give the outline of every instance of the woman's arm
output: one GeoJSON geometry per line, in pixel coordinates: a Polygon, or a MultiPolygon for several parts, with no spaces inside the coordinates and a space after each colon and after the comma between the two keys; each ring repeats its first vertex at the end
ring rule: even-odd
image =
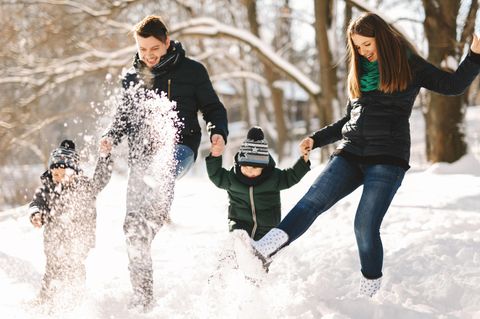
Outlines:
{"type": "Polygon", "coordinates": [[[345,124],[350,120],[351,102],[349,101],[347,105],[346,112],[345,116],[336,122],[321,129],[309,136],[314,141],[312,149],[324,146],[330,144],[343,138],[342,133],[342,129],[345,124]]]}
{"type": "Polygon", "coordinates": [[[478,37],[474,33],[472,44],[469,53],[462,61],[455,72],[447,72],[436,67],[420,57],[416,56],[412,57],[416,67],[414,67],[414,72],[420,86],[438,93],[446,95],[460,95],[465,91],[480,71],[480,42],[478,37]]]}

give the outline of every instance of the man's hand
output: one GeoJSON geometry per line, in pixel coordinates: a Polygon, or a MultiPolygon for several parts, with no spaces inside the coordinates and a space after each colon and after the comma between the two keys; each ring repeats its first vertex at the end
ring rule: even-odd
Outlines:
{"type": "Polygon", "coordinates": [[[111,138],[109,137],[102,137],[104,138],[100,139],[99,146],[99,152],[101,157],[106,157],[111,153],[113,146],[113,142],[111,138]]]}
{"type": "Polygon", "coordinates": [[[212,156],[217,157],[222,155],[225,148],[225,142],[222,135],[218,134],[214,134],[211,138],[211,146],[210,151],[212,155],[212,156]]]}
{"type": "Polygon", "coordinates": [[[32,224],[35,228],[41,228],[43,224],[43,218],[41,213],[39,212],[38,212],[31,215],[30,220],[32,224]]]}

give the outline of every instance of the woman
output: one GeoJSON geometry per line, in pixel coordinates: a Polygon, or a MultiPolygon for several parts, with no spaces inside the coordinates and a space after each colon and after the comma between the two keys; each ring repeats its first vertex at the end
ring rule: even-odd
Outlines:
{"type": "Polygon", "coordinates": [[[354,224],[355,234],[360,257],[362,277],[360,283],[360,292],[372,297],[380,287],[383,261],[383,249],[379,231],[382,220],[409,167],[410,146],[409,119],[414,101],[421,87],[446,95],[458,95],[463,93],[480,71],[480,45],[478,37],[474,35],[470,52],[454,73],[448,73],[433,66],[419,56],[405,38],[378,16],[372,13],[367,13],[351,22],[348,28],[348,39],[349,71],[348,80],[349,98],[346,115],[335,123],[316,132],[302,141],[301,146],[305,151],[316,148],[341,140],[329,163],[308,191],[277,227],[273,229],[260,240],[252,243],[257,255],[265,262],[280,249],[300,237],[311,225],[318,216],[363,184],[363,192],[356,212],[354,224]]]}

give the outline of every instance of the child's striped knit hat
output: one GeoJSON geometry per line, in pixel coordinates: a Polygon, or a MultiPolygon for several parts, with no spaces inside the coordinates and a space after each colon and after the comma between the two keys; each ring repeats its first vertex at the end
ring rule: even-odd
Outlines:
{"type": "Polygon", "coordinates": [[[63,140],[58,148],[52,151],[50,155],[49,162],[49,169],[60,168],[70,168],[78,172],[79,166],[79,160],[80,158],[78,154],[75,150],[75,145],[73,141],[69,140],[63,140]]]}
{"type": "Polygon", "coordinates": [[[269,164],[269,159],[268,144],[264,137],[264,134],[261,128],[257,126],[255,126],[248,131],[247,138],[240,147],[237,160],[239,165],[242,166],[265,167],[269,164]]]}

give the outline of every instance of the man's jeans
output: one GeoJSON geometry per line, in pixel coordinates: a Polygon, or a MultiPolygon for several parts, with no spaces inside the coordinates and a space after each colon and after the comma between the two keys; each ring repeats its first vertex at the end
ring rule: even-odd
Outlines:
{"type": "Polygon", "coordinates": [[[173,170],[153,172],[159,175],[152,179],[154,182],[148,183],[146,176],[152,172],[147,164],[130,168],[127,190],[127,212],[124,223],[124,231],[126,239],[129,262],[130,277],[135,296],[140,302],[149,303],[153,298],[153,269],[151,253],[151,244],[157,232],[169,218],[169,214],[174,194],[175,179],[179,180],[194,164],[194,153],[189,147],[182,145],[177,145],[175,151],[175,166],[173,170]]]}
{"type": "Polygon", "coordinates": [[[396,192],[400,186],[406,171],[398,166],[383,164],[359,164],[351,162],[340,156],[334,156],[307,192],[276,228],[283,230],[289,235],[289,244],[302,235],[311,225],[318,216],[330,208],[337,202],[363,184],[363,192],[355,216],[354,227],[360,258],[363,275],[367,278],[372,279],[380,278],[382,274],[383,256],[383,249],[379,231],[384,216],[396,192]]]}
{"type": "Polygon", "coordinates": [[[192,167],[194,163],[194,153],[192,149],[191,149],[187,146],[181,144],[177,144],[179,145],[176,145],[175,154],[176,165],[175,170],[175,175],[177,180],[183,177],[192,167]]]}

